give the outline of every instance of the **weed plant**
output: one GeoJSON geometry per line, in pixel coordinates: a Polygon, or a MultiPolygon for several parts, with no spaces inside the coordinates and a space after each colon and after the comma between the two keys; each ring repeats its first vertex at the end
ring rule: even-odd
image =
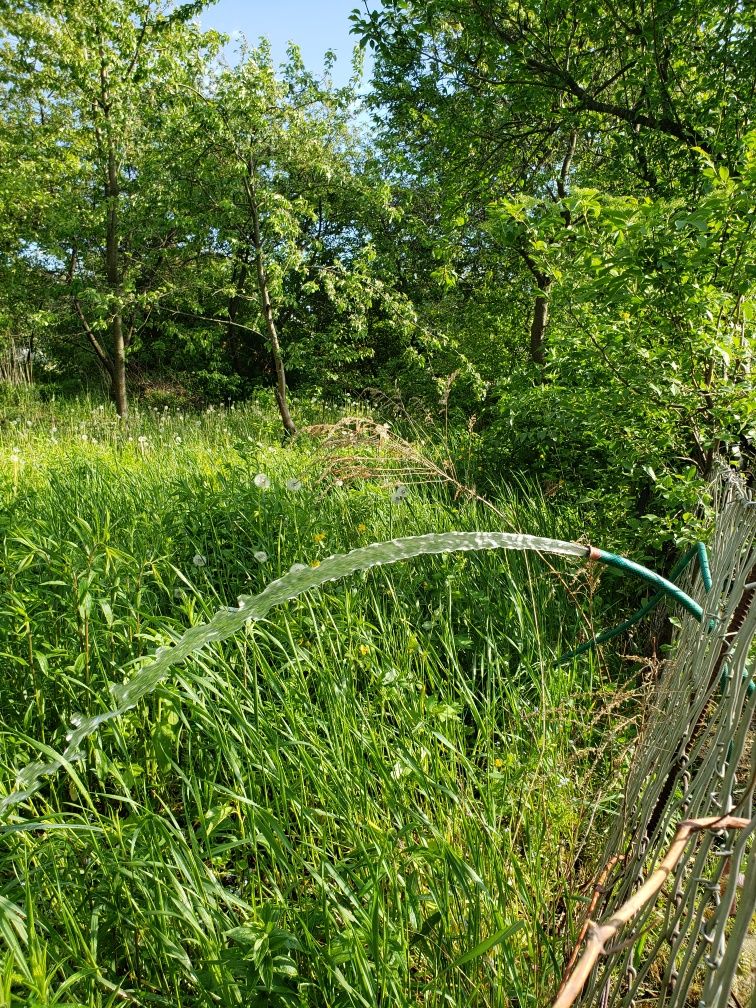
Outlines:
{"type": "MultiPolygon", "coordinates": [[[[544,1004],[558,981],[577,909],[578,863],[615,795],[608,782],[622,757],[622,741],[603,712],[616,690],[595,657],[560,666],[554,658],[586,632],[596,608],[608,622],[589,572],[522,553],[445,556],[376,570],[292,601],[232,640],[206,648],[142,704],[91,739],[84,763],[68,767],[7,819],[0,830],[0,1006],[329,1006],[526,1006],[544,1004]]],[[[124,680],[156,648],[244,592],[255,592],[291,566],[382,539],[431,531],[490,528],[577,539],[582,517],[529,489],[499,492],[497,517],[477,502],[456,502],[446,485],[411,486],[397,494],[395,481],[337,480],[321,445],[306,437],[281,446],[272,412],[244,406],[191,415],[169,410],[137,412],[126,423],[92,401],[40,405],[33,400],[8,407],[0,434],[1,596],[0,787],[7,794],[24,763],[63,747],[67,725],[109,706],[108,682],[124,680]]],[[[310,404],[313,421],[326,419],[319,404],[310,404]]]]}

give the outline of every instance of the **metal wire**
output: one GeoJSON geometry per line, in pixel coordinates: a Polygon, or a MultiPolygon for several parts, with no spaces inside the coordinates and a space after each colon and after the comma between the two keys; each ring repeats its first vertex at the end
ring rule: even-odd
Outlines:
{"type": "MultiPolygon", "coordinates": [[[[716,530],[710,548],[712,590],[706,596],[702,576],[691,571],[682,587],[701,603],[710,618],[702,623],[686,613],[675,643],[674,657],[664,665],[626,783],[622,809],[611,829],[597,873],[602,879],[601,895],[592,908],[593,920],[606,920],[624,904],[662,860],[678,824],[684,820],[731,813],[751,818],[756,766],[753,726],[756,698],[753,677],[753,641],[756,634],[756,509],[742,483],[729,471],[719,473],[716,489],[716,530]]],[[[579,1004],[604,1008],[631,1008],[640,1004],[662,1008],[727,1008],[740,954],[756,905],[756,852],[753,820],[746,829],[699,834],[691,841],[658,897],[643,908],[597,965],[584,990],[579,1004]]]]}

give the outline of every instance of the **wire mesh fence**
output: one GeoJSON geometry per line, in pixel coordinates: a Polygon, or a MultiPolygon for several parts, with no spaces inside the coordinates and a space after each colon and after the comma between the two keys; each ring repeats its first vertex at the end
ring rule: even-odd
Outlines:
{"type": "Polygon", "coordinates": [[[723,1008],[734,1001],[733,982],[756,906],[756,853],[752,815],[756,762],[753,727],[756,696],[753,674],[753,643],[756,627],[756,504],[734,474],[722,471],[716,489],[716,529],[710,546],[712,589],[706,594],[699,572],[689,574],[684,588],[705,607],[703,623],[686,613],[682,618],[673,658],[663,665],[627,782],[622,807],[607,840],[577,959],[570,967],[556,1004],[622,1008],[643,1004],[669,1008],[723,1008]]]}

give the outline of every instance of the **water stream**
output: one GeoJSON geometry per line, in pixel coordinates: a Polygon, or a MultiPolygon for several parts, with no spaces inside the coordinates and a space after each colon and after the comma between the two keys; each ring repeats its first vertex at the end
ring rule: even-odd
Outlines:
{"type": "Polygon", "coordinates": [[[324,559],[318,567],[295,564],[287,574],[269,584],[256,596],[240,596],[238,606],[219,610],[208,622],[191,627],[171,646],[159,648],[151,660],[126,682],[111,684],[112,707],[95,716],[74,715],[63,752],[52,754],[49,760],[39,760],[28,764],[17,773],[15,787],[0,802],[0,820],[13,807],[31,797],[45,779],[65,766],[79,762],[84,758],[83,743],[103,725],[123,715],[153,691],[167,676],[170,669],[209,643],[229,638],[248,621],[263,618],[271,608],[321,585],[375,567],[425,555],[495,549],[526,550],[584,558],[589,556],[590,548],[580,544],[516,533],[484,532],[447,532],[401,538],[370,545],[324,559]]]}

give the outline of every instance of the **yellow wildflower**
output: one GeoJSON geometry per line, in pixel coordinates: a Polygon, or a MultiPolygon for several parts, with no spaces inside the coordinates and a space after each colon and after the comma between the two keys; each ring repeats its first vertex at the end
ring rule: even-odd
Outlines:
{"type": "Polygon", "coordinates": [[[323,543],[326,537],[326,534],[322,532],[318,532],[313,534],[312,538],[315,543],[319,544],[323,543]]]}

